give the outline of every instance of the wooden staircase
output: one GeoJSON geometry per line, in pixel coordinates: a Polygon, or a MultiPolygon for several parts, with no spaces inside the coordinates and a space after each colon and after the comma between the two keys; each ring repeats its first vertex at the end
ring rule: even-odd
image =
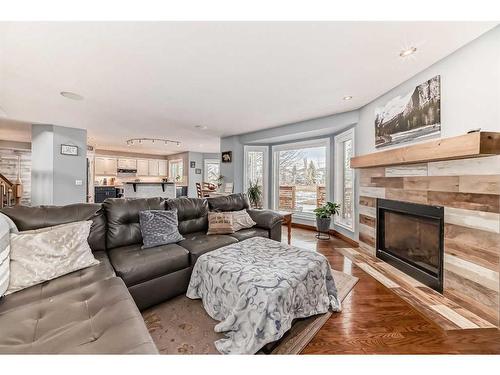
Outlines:
{"type": "Polygon", "coordinates": [[[19,184],[13,183],[0,173],[0,209],[6,207],[14,206],[19,204],[22,194],[22,186],[19,184]]]}

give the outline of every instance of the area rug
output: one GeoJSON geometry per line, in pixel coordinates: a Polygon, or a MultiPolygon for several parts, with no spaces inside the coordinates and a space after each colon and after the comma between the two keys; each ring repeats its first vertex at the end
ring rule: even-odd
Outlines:
{"type": "MultiPolygon", "coordinates": [[[[161,354],[220,354],[215,347],[214,342],[224,337],[222,333],[214,333],[214,328],[217,323],[205,311],[200,300],[192,300],[182,295],[156,306],[143,312],[143,317],[150,333],[161,354]]],[[[328,313],[304,319],[297,320],[292,327],[281,340],[273,345],[269,345],[259,353],[266,354],[298,354],[303,350],[330,317],[333,313],[328,313]]],[[[338,271],[332,270],[338,291],[339,299],[343,301],[359,280],[355,277],[338,271]]]]}

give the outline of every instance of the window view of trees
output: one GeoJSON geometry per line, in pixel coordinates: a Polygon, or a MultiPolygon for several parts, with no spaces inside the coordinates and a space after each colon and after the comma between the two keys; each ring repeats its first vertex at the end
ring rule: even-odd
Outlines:
{"type": "Polygon", "coordinates": [[[169,161],[169,177],[172,179],[177,182],[182,182],[184,174],[183,173],[183,162],[182,158],[177,160],[173,160],[169,161]]]}
{"type": "Polygon", "coordinates": [[[315,208],[324,203],[326,175],[326,147],[321,146],[319,147],[312,147],[289,150],[278,151],[279,179],[279,209],[296,211],[297,212],[312,213],[315,208]]]}
{"type": "Polygon", "coordinates": [[[246,168],[247,178],[247,184],[250,185],[250,181],[253,184],[257,184],[261,187],[263,183],[264,159],[264,153],[260,151],[249,151],[247,154],[247,164],[246,168]]]}
{"type": "Polygon", "coordinates": [[[341,217],[346,220],[347,223],[350,227],[351,223],[353,214],[353,201],[354,197],[353,184],[353,176],[352,171],[350,167],[350,160],[353,155],[352,144],[352,139],[343,142],[343,156],[344,154],[343,163],[344,168],[343,173],[343,203],[341,206],[341,217]]]}

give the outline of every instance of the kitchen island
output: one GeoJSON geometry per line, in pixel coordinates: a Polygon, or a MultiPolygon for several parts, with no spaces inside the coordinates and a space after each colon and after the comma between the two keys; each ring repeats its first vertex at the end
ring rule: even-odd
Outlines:
{"type": "Polygon", "coordinates": [[[176,187],[175,183],[171,182],[144,182],[126,182],[124,185],[124,198],[144,198],[159,197],[168,198],[172,199],[176,197],[176,187]]]}

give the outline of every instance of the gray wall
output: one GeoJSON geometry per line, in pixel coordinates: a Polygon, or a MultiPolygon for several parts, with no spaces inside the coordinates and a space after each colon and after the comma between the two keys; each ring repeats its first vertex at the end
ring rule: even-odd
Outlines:
{"type": "MultiPolygon", "coordinates": [[[[357,111],[343,113],[289,124],[256,132],[249,133],[238,136],[225,137],[221,139],[221,152],[228,151],[232,151],[233,155],[233,159],[232,163],[221,163],[221,174],[225,177],[223,182],[234,182],[234,192],[242,192],[243,188],[243,177],[244,145],[254,144],[269,145],[316,138],[320,138],[341,132],[357,123],[358,119],[358,115],[357,111]]],[[[270,160],[272,157],[269,152],[270,160]]]]}
{"type": "Polygon", "coordinates": [[[86,201],[86,192],[87,170],[86,164],[87,144],[87,130],[50,125],[32,125],[32,171],[31,175],[32,195],[31,204],[36,205],[44,204],[63,205],[77,203],[82,203],[86,201]],[[61,144],[73,145],[78,147],[78,156],[61,155],[61,144]],[[77,184],[78,180],[82,184],[77,184]]]}
{"type": "Polygon", "coordinates": [[[189,152],[189,162],[187,166],[188,170],[189,177],[188,196],[191,197],[197,197],[196,183],[203,183],[203,153],[195,152],[189,152]],[[195,171],[197,169],[202,169],[202,174],[196,174],[195,171]],[[195,163],[195,168],[190,168],[190,164],[193,160],[195,163]]]}

